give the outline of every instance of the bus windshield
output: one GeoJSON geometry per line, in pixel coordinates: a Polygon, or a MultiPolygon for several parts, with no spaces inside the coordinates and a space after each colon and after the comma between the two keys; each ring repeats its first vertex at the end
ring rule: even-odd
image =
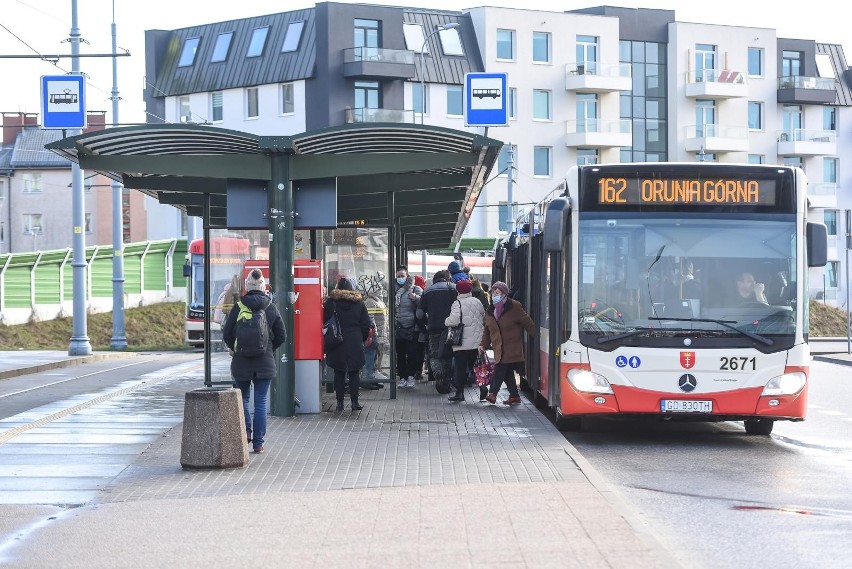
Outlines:
{"type": "MultiPolygon", "coordinates": [[[[211,298],[214,304],[214,308],[222,294],[230,289],[234,280],[239,283],[241,278],[243,262],[233,263],[217,262],[219,263],[211,263],[210,271],[212,284],[211,293],[211,298]]],[[[204,254],[193,254],[191,260],[192,273],[190,283],[189,308],[195,310],[203,311],[204,305],[204,254]]]]}
{"type": "Polygon", "coordinates": [[[686,337],[693,347],[737,347],[754,346],[767,352],[792,347],[796,329],[795,282],[790,281],[796,273],[796,223],[794,214],[727,214],[723,216],[694,212],[613,212],[581,212],[579,228],[579,277],[578,324],[581,340],[587,346],[608,350],[624,345],[683,346],[686,337]]]}

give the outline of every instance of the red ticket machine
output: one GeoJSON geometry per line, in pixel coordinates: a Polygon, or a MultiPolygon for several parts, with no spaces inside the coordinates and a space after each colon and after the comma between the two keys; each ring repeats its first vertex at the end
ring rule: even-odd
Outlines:
{"type": "Polygon", "coordinates": [[[300,404],[296,409],[296,413],[319,413],[321,409],[321,363],[324,357],[324,351],[322,329],[323,322],[322,271],[322,261],[298,259],[294,261],[294,292],[291,298],[294,311],[294,347],[296,374],[295,392],[300,404]]]}

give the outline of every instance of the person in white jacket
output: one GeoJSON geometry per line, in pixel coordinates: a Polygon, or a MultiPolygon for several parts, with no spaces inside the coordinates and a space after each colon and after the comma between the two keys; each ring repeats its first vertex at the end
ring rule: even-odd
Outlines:
{"type": "Polygon", "coordinates": [[[460,322],[464,325],[461,345],[453,347],[453,376],[456,389],[455,394],[449,397],[449,401],[454,402],[464,401],[464,388],[468,373],[475,363],[484,329],[484,309],[480,300],[471,295],[472,285],[469,280],[460,280],[455,284],[458,296],[456,301],[452,303],[449,316],[445,320],[446,327],[456,327],[460,322]]]}

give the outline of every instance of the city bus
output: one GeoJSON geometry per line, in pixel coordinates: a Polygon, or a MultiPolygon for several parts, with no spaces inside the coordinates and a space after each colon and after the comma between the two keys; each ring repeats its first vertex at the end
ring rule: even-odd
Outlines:
{"type": "MultiPolygon", "coordinates": [[[[221,325],[235,298],[239,298],[242,285],[243,268],[251,253],[250,240],[241,235],[210,237],[210,274],[211,282],[210,297],[213,302],[210,326],[213,341],[221,337],[221,325]]],[[[204,295],[205,280],[204,269],[204,239],[196,239],[189,244],[184,274],[187,278],[187,302],[185,324],[185,342],[194,347],[201,347],[204,343],[204,320],[205,316],[204,295]]]]}
{"type": "Polygon", "coordinates": [[[514,234],[498,253],[495,267],[537,323],[539,333],[528,340],[525,383],[538,407],[552,408],[558,428],[579,431],[586,417],[641,417],[661,420],[743,421],[747,434],[769,435],[776,420],[802,421],[806,415],[810,353],[808,345],[808,267],[823,267],[827,258],[826,226],[807,221],[807,183],[803,170],[794,167],[697,162],[573,166],[561,184],[529,213],[523,239],[514,234]]]}

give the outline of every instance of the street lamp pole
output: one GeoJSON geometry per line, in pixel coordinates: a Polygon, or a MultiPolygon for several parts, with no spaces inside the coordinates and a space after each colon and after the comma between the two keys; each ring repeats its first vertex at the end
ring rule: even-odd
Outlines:
{"type": "Polygon", "coordinates": [[[425,110],[426,101],[425,88],[424,61],[424,50],[429,39],[436,34],[442,31],[459,27],[459,22],[453,22],[440,25],[432,32],[426,36],[421,46],[419,59],[420,63],[420,75],[421,97],[421,125],[424,124],[425,110]]]}

